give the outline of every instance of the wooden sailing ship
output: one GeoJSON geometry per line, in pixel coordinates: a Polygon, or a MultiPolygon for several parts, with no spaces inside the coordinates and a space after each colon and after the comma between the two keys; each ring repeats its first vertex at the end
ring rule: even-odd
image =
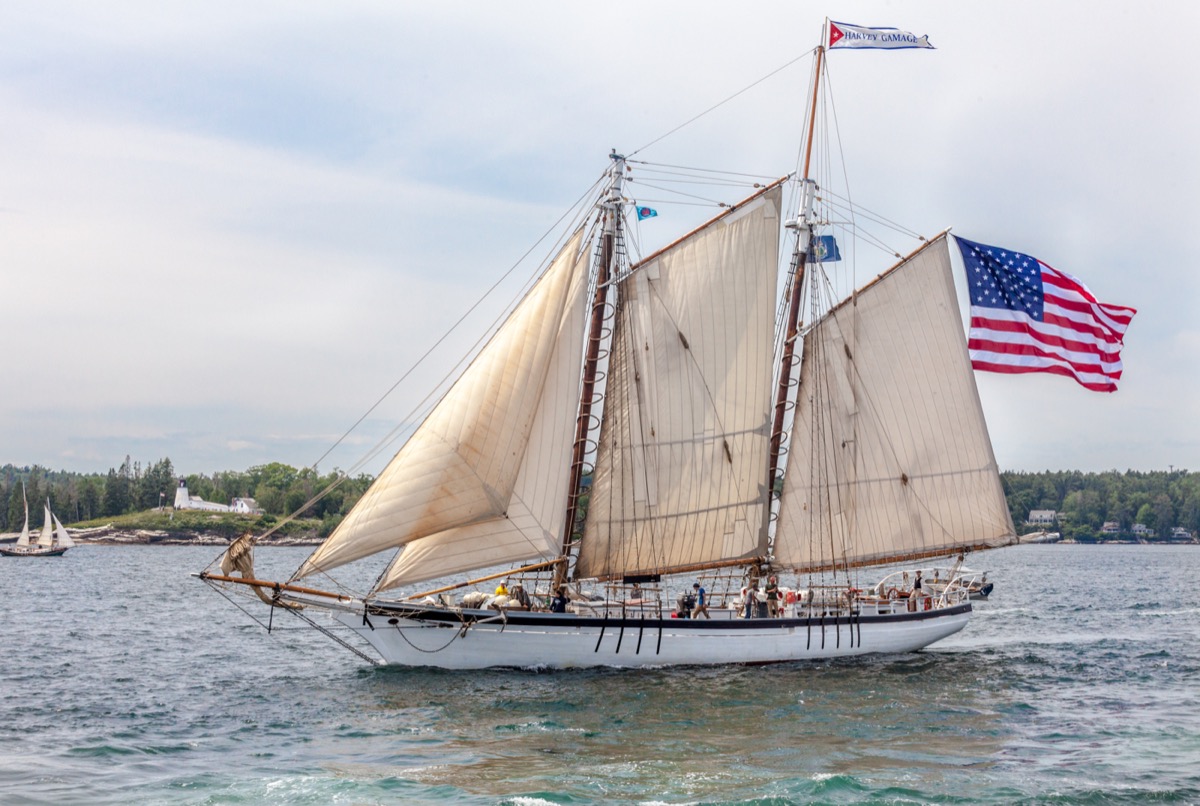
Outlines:
{"type": "Polygon", "coordinates": [[[644,260],[630,261],[623,241],[632,204],[623,191],[628,161],[614,153],[590,218],[569,231],[539,279],[328,539],[284,582],[256,580],[244,540],[202,577],[215,585],[250,584],[268,602],[298,614],[325,609],[388,663],[452,668],[755,663],[917,650],[964,628],[971,612],[966,589],[951,584],[935,595],[873,589],[857,581],[861,568],[949,556],[1008,544],[1016,540],[968,358],[945,233],[929,241],[838,304],[818,309],[828,279],[812,248],[825,218],[809,171],[823,49],[818,48],[803,170],[760,189],[644,260]],[[396,555],[368,592],[340,591],[330,583],[337,568],[384,552],[396,555]],[[786,186],[797,189],[798,210],[783,209],[786,186]],[[705,587],[706,610],[685,599],[698,587],[705,587]]]}

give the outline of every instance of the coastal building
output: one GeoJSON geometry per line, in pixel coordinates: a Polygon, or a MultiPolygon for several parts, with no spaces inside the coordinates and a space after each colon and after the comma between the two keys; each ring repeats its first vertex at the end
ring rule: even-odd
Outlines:
{"type": "Polygon", "coordinates": [[[1155,532],[1154,530],[1141,523],[1134,523],[1132,527],[1132,532],[1135,537],[1145,538],[1154,536],[1155,532]]]}
{"type": "Polygon", "coordinates": [[[190,496],[184,479],[180,477],[173,507],[178,510],[196,510],[220,512],[228,512],[232,510],[231,506],[205,501],[201,496],[190,496]]]}
{"type": "Polygon", "coordinates": [[[1100,529],[1100,533],[1104,535],[1114,535],[1120,532],[1119,522],[1105,522],[1100,529]]]}
{"type": "Polygon", "coordinates": [[[234,498],[232,504],[232,511],[241,514],[247,514],[256,515],[263,514],[264,510],[259,506],[254,498],[234,498]]]}
{"type": "Polygon", "coordinates": [[[1027,523],[1036,526],[1053,526],[1056,522],[1057,518],[1057,514],[1056,510],[1030,510],[1027,523]]]}

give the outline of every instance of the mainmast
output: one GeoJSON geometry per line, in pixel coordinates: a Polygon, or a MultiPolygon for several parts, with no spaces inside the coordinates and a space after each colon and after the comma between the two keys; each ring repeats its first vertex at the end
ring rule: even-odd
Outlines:
{"type": "MultiPolygon", "coordinates": [[[[576,533],[588,436],[591,427],[593,403],[597,402],[595,389],[604,330],[603,326],[610,282],[615,273],[618,239],[620,234],[622,202],[621,194],[625,169],[625,156],[611,152],[610,183],[608,194],[601,202],[603,225],[599,258],[596,265],[596,279],[580,394],[580,400],[570,473],[569,492],[563,535],[562,558],[566,560],[576,533]]],[[[555,587],[566,579],[567,563],[562,561],[556,569],[555,587]]]]}
{"type": "Polygon", "coordinates": [[[802,196],[797,218],[786,223],[787,228],[796,231],[796,240],[789,274],[788,287],[790,299],[784,333],[784,339],[769,450],[769,479],[768,506],[780,495],[779,464],[782,448],[785,415],[787,410],[795,351],[795,345],[799,330],[801,300],[807,259],[814,229],[813,208],[816,186],[810,175],[810,170],[819,84],[825,48],[822,43],[817,49],[817,57],[813,80],[802,180],[802,196]]]}

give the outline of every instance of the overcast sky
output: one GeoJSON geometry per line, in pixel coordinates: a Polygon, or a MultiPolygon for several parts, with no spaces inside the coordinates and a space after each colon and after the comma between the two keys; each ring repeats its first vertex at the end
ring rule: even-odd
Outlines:
{"type": "MultiPolygon", "coordinates": [[[[1024,251],[1083,279],[1102,300],[1139,309],[1126,338],[1122,387],[1114,395],[1095,394],[1062,377],[976,374],[1000,466],[1015,470],[1200,468],[1200,255],[1195,228],[1200,212],[1200,52],[1186,36],[1200,24],[1200,4],[1089,2],[728,3],[722,2],[495,3],[293,2],[10,2],[0,4],[0,311],[5,337],[0,376],[0,462],[102,473],[129,455],[145,463],[169,456],[180,473],[238,470],[269,461],[310,465],[387,390],[482,290],[517,261],[601,173],[610,149],[637,149],[814,47],[825,15],[852,24],[893,26],[929,36],[937,51],[834,52],[829,59],[848,173],[858,202],[929,236],[949,226],[966,238],[1024,251]]],[[[780,175],[794,168],[809,68],[804,60],[641,154],[656,161],[780,175]]],[[[320,469],[349,468],[421,395],[398,391],[320,469]]],[[[668,242],[697,211],[662,205],[641,236],[668,242]]],[[[855,269],[866,277],[886,267],[883,261],[855,269]]]]}

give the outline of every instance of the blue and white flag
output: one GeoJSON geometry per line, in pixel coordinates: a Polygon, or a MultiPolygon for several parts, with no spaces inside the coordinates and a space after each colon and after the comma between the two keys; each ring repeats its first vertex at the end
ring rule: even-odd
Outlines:
{"type": "Polygon", "coordinates": [[[858,26],[830,21],[828,46],[829,50],[836,49],[902,49],[917,48],[934,49],[925,35],[919,37],[911,33],[892,28],[878,28],[858,26]]]}
{"type": "Polygon", "coordinates": [[[815,237],[809,247],[808,262],[836,262],[841,260],[839,249],[835,237],[831,235],[821,235],[815,237]]]}
{"type": "Polygon", "coordinates": [[[639,221],[649,218],[658,216],[657,210],[643,206],[637,206],[636,211],[637,217],[639,221]]]}

